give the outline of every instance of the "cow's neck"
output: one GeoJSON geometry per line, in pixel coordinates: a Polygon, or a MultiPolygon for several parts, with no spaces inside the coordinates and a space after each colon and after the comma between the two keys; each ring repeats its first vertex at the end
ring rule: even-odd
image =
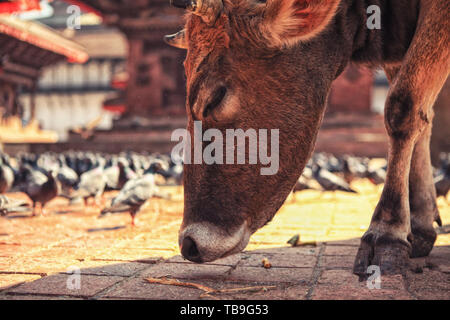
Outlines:
{"type": "Polygon", "coordinates": [[[393,63],[401,61],[409,47],[415,31],[419,12],[420,0],[344,0],[342,4],[342,9],[338,14],[336,21],[338,27],[342,29],[348,28],[347,32],[354,36],[353,40],[352,61],[377,65],[389,63],[393,63]],[[366,23],[367,17],[373,15],[367,13],[367,8],[372,5],[377,5],[381,10],[381,29],[369,29],[366,23]]]}

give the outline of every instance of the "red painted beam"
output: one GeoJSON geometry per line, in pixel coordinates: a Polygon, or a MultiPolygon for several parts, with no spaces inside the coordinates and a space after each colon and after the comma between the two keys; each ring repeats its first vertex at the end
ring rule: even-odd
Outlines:
{"type": "Polygon", "coordinates": [[[10,14],[20,12],[35,10],[40,10],[41,8],[39,2],[41,1],[37,0],[14,0],[16,1],[4,2],[0,3],[0,14],[10,14]]]}
{"type": "Polygon", "coordinates": [[[127,88],[128,82],[129,81],[119,80],[113,80],[111,83],[111,85],[113,88],[123,90],[127,88]]]}
{"type": "Polygon", "coordinates": [[[126,110],[127,109],[125,105],[121,104],[116,105],[110,104],[109,105],[107,104],[108,105],[103,105],[103,109],[107,111],[113,112],[114,113],[123,114],[126,110]]]}
{"type": "Polygon", "coordinates": [[[87,61],[89,57],[87,53],[80,47],[70,41],[63,38],[50,30],[39,25],[17,19],[7,15],[8,16],[0,17],[0,32],[9,36],[47,50],[67,57],[70,62],[83,63],[87,61]]]}

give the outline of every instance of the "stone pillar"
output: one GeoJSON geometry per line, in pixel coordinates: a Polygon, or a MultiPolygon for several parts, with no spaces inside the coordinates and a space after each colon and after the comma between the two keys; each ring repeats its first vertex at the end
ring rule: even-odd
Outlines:
{"type": "Polygon", "coordinates": [[[126,91],[126,101],[127,107],[126,116],[131,116],[148,117],[170,115],[174,108],[180,109],[180,113],[184,112],[184,82],[179,83],[179,78],[183,79],[183,73],[174,66],[182,65],[182,59],[179,52],[160,43],[164,33],[161,33],[156,41],[144,38],[132,38],[128,37],[129,48],[128,67],[128,72],[129,76],[126,91]]]}
{"type": "Polygon", "coordinates": [[[30,120],[34,120],[35,119],[36,109],[36,93],[37,81],[36,79],[33,83],[32,87],[30,89],[30,120]]]}

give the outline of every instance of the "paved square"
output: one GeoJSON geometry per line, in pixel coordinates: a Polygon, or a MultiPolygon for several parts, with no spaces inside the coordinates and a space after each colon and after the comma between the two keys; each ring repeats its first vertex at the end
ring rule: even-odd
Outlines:
{"type": "MultiPolygon", "coordinates": [[[[253,235],[245,252],[203,265],[196,265],[185,260],[178,254],[177,233],[182,218],[183,200],[182,187],[164,187],[173,195],[172,200],[152,199],[144,211],[138,215],[138,227],[131,228],[128,214],[114,215],[101,220],[96,218],[99,210],[93,207],[68,206],[66,199],[57,198],[48,205],[48,215],[36,218],[20,215],[0,219],[0,299],[270,299],[409,299],[450,299],[450,208],[444,199],[439,199],[438,203],[444,227],[440,228],[436,246],[429,257],[414,260],[415,269],[402,276],[382,276],[380,289],[369,289],[366,282],[360,282],[351,272],[354,257],[359,244],[359,238],[368,227],[372,213],[381,191],[381,187],[374,187],[364,179],[353,184],[360,194],[354,195],[326,193],[322,196],[316,191],[306,191],[289,198],[271,223],[253,235]],[[296,234],[300,234],[301,240],[312,244],[306,246],[292,247],[285,242],[296,234]],[[262,259],[267,259],[272,268],[263,268],[262,259]],[[155,278],[168,284],[148,282],[147,278],[155,278]],[[68,283],[76,283],[78,278],[80,287],[71,287],[68,283]]],[[[23,198],[22,194],[10,194],[16,198],[23,198]]],[[[108,193],[104,196],[108,199],[115,193],[108,193]]]]}

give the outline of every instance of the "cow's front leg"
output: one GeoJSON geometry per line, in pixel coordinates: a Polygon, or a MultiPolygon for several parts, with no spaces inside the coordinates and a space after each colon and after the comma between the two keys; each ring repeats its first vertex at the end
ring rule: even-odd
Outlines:
{"type": "Polygon", "coordinates": [[[401,94],[405,90],[399,84],[397,88],[394,83],[400,71],[400,66],[385,67],[386,74],[393,89],[391,91],[387,100],[385,110],[385,119],[386,127],[390,137],[390,146],[389,150],[387,179],[379,202],[375,210],[369,229],[362,238],[360,247],[355,260],[354,273],[366,278],[369,265],[378,265],[383,273],[395,273],[400,272],[407,266],[411,250],[410,215],[408,188],[410,167],[414,148],[414,136],[412,128],[407,126],[410,120],[413,107],[408,95],[401,94]],[[403,133],[399,130],[402,125],[403,133]]]}
{"type": "Polygon", "coordinates": [[[367,276],[368,267],[372,265],[379,266],[383,274],[399,273],[406,268],[411,250],[410,241],[411,237],[408,181],[410,166],[414,145],[413,139],[400,139],[394,136],[390,137],[390,148],[388,158],[388,167],[386,183],[383,190],[380,200],[374,212],[370,226],[368,230],[361,239],[361,243],[355,260],[354,269],[354,273],[362,277],[367,276]]]}
{"type": "MultiPolygon", "coordinates": [[[[401,273],[407,265],[415,243],[411,231],[411,222],[409,196],[409,180],[413,151],[417,144],[417,153],[426,148],[427,138],[423,138],[431,128],[432,107],[450,72],[450,61],[448,55],[448,44],[450,40],[448,33],[448,18],[441,14],[448,4],[438,1],[429,1],[422,7],[414,38],[401,66],[391,73],[391,88],[385,105],[385,122],[390,144],[389,148],[387,177],[381,198],[375,210],[369,229],[363,237],[354,265],[354,273],[367,277],[367,268],[371,265],[378,265],[383,273],[401,273]]],[[[421,229],[424,224],[420,220],[431,220],[429,210],[422,211],[413,205],[414,215],[412,219],[415,230],[421,229]]],[[[415,194],[420,192],[418,188],[429,188],[429,181],[425,181],[421,186],[414,186],[415,194]]],[[[413,167],[427,164],[428,160],[423,161],[417,156],[413,167]]],[[[421,179],[414,168],[413,180],[421,179]]],[[[423,205],[427,201],[417,201],[423,205]]],[[[421,251],[417,245],[414,250],[421,251]]],[[[430,178],[429,172],[425,175],[430,178]]]]}

